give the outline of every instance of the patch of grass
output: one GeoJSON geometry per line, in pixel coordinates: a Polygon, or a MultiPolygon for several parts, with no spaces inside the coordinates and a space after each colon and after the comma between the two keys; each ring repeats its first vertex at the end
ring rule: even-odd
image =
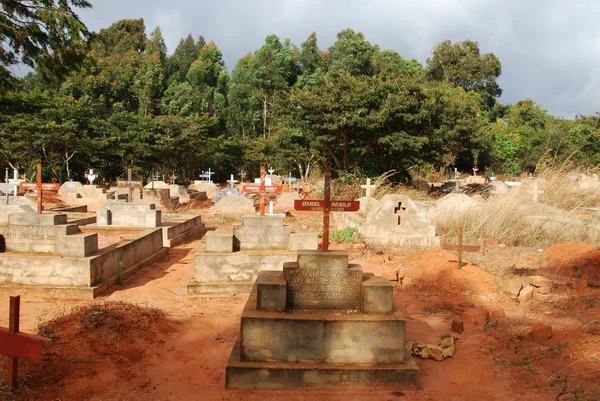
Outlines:
{"type": "Polygon", "coordinates": [[[344,229],[332,231],[334,232],[329,235],[330,240],[336,240],[341,243],[346,243],[353,242],[357,241],[360,237],[359,230],[357,227],[345,227],[344,229]]]}

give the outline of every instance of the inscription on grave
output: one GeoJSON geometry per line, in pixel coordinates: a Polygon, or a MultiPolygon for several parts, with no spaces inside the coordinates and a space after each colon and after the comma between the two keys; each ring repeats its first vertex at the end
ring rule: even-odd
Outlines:
{"type": "Polygon", "coordinates": [[[288,303],[292,309],[327,309],[356,310],[360,308],[361,286],[363,274],[361,267],[351,267],[347,270],[306,269],[289,266],[283,269],[287,285],[287,295],[288,303]]]}
{"type": "Polygon", "coordinates": [[[7,235],[7,238],[12,239],[22,239],[45,240],[54,239],[56,236],[58,231],[65,228],[62,227],[56,228],[52,226],[34,225],[36,226],[11,226],[10,230],[7,235]]]}

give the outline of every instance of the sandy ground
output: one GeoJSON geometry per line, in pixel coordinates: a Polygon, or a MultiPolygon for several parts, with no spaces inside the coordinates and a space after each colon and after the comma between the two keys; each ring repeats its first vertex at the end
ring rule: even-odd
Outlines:
{"type": "MultiPolygon", "coordinates": [[[[229,294],[209,297],[186,295],[186,285],[193,272],[193,253],[204,241],[200,239],[170,250],[168,258],[145,268],[126,280],[125,284],[93,301],[80,301],[29,296],[21,298],[21,331],[37,334],[39,323],[48,324],[42,333],[54,337],[54,342],[45,348],[41,366],[26,362],[21,363],[21,380],[25,387],[16,397],[23,400],[241,400],[247,401],[290,400],[537,400],[600,400],[600,327],[590,322],[600,319],[600,290],[585,285],[597,275],[600,255],[593,246],[585,244],[565,244],[543,251],[544,262],[531,268],[560,275],[569,284],[557,290],[555,301],[543,303],[535,301],[523,306],[511,299],[506,290],[508,276],[494,275],[468,262],[462,270],[456,269],[456,255],[435,249],[401,256],[362,249],[362,245],[340,244],[333,248],[348,249],[353,262],[362,264],[364,270],[392,277],[398,272],[401,280],[395,283],[394,300],[407,319],[407,340],[437,343],[440,335],[449,334],[451,320],[462,313],[461,306],[468,301],[478,308],[503,310],[507,317],[490,320],[486,326],[468,327],[456,337],[456,355],[444,361],[417,360],[421,379],[421,391],[379,391],[375,389],[360,391],[231,391],[224,388],[225,367],[239,330],[239,318],[248,294],[229,294]],[[76,313],[63,317],[80,306],[101,305],[113,301],[123,301],[143,308],[129,310],[126,315],[104,319],[101,312],[76,313]],[[529,335],[531,326],[539,321],[551,325],[554,332],[551,339],[535,340],[529,335]],[[145,312],[146,308],[156,308],[165,314],[145,312]],[[97,322],[90,326],[90,316],[99,318],[97,322]]],[[[0,326],[7,326],[8,302],[7,298],[0,303],[0,326]]],[[[0,381],[5,377],[5,360],[0,358],[0,381]]],[[[5,388],[0,394],[0,400],[11,399],[5,388]]],[[[540,260],[534,249],[529,260],[540,260]]],[[[503,263],[516,263],[508,256],[503,263]]],[[[307,222],[294,221],[299,227],[307,222]]]]}

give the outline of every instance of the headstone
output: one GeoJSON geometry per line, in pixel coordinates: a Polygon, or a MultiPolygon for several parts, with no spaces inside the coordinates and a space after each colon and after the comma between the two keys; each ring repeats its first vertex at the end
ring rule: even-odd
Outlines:
{"type": "Polygon", "coordinates": [[[58,192],[59,196],[60,196],[64,199],[68,198],[70,193],[71,194],[77,194],[77,190],[83,186],[80,182],[74,181],[65,181],[61,186],[58,192]]]}
{"type": "Polygon", "coordinates": [[[234,243],[234,250],[254,250],[277,249],[288,249],[289,240],[291,231],[290,226],[283,224],[284,216],[243,216],[242,221],[242,225],[236,225],[233,227],[234,243]]]}
{"type": "Polygon", "coordinates": [[[406,321],[393,302],[393,285],[386,278],[363,274],[361,266],[348,264],[348,254],[343,251],[298,251],[297,261],[284,263],[284,271],[262,271],[242,313],[240,335],[227,366],[225,382],[227,388],[265,389],[271,388],[393,388],[398,389],[417,388],[418,368],[405,348],[406,321]]]}
{"type": "Polygon", "coordinates": [[[233,215],[255,213],[254,202],[243,195],[239,195],[233,194],[217,200],[214,206],[210,208],[211,214],[231,214],[233,215]]]}
{"type": "Polygon", "coordinates": [[[275,205],[275,211],[284,212],[290,211],[294,210],[294,202],[301,199],[300,195],[296,191],[292,192],[285,192],[280,195],[277,199],[275,205]]]}
{"type": "Polygon", "coordinates": [[[474,211],[479,205],[477,201],[471,197],[465,194],[456,193],[452,193],[443,197],[436,202],[434,207],[431,209],[429,214],[433,221],[439,221],[449,217],[453,219],[457,217],[474,211]]]}

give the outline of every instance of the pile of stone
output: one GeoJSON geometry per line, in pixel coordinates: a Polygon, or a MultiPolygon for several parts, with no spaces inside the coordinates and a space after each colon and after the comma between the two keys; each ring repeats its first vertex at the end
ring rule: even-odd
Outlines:
{"type": "Polygon", "coordinates": [[[550,295],[553,285],[553,280],[537,275],[539,276],[520,277],[511,279],[509,283],[509,287],[512,296],[518,299],[520,304],[524,304],[533,299],[546,300],[550,295]]]}
{"type": "Polygon", "coordinates": [[[454,336],[449,335],[447,336],[442,336],[438,345],[435,345],[418,342],[407,342],[406,349],[414,356],[416,356],[422,359],[431,359],[437,361],[442,361],[453,356],[455,352],[454,336]]]}

